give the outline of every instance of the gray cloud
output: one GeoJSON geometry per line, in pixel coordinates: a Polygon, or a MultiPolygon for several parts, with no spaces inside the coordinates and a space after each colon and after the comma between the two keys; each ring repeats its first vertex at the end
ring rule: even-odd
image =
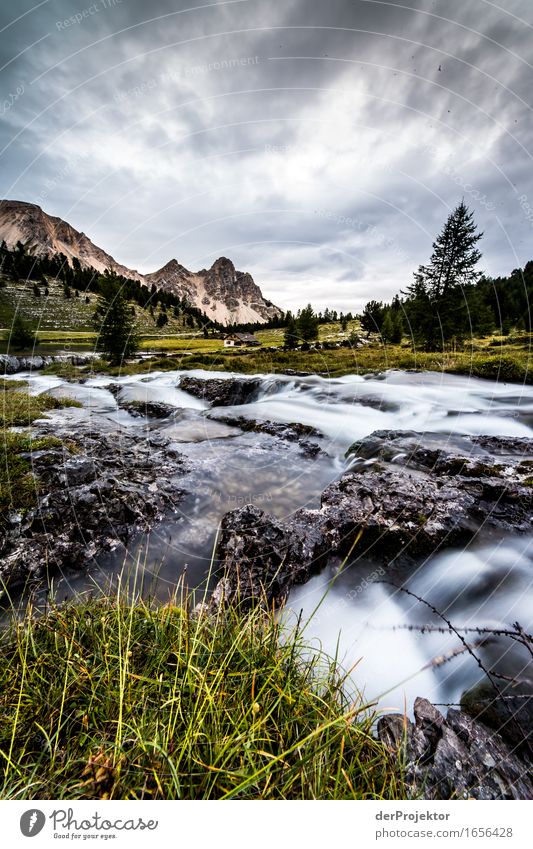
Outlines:
{"type": "Polygon", "coordinates": [[[504,11],[486,0],[406,0],[402,2],[286,0],[204,3],[130,0],[50,0],[38,6],[23,0],[14,13],[6,3],[0,13],[1,96],[3,100],[1,195],[40,203],[46,211],[66,218],[122,262],[148,272],[175,256],[189,268],[206,266],[223,253],[252,273],[269,298],[287,308],[311,300],[317,305],[355,310],[370,297],[388,297],[406,284],[417,265],[427,260],[433,238],[451,209],[463,195],[485,233],[483,268],[500,275],[531,259],[532,231],[518,199],[525,194],[533,204],[531,97],[533,16],[529,0],[509,0],[504,11]]]}

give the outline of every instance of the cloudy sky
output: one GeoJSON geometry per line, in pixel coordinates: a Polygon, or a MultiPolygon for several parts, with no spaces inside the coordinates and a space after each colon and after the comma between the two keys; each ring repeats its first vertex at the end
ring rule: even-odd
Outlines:
{"type": "Polygon", "coordinates": [[[413,270],[428,259],[432,242],[451,209],[464,196],[484,234],[482,269],[493,275],[503,274],[533,258],[533,128],[531,104],[533,89],[533,3],[529,0],[308,0],[150,0],[42,0],[0,4],[1,197],[37,202],[48,212],[66,219],[125,264],[144,272],[157,269],[173,257],[193,270],[210,266],[219,255],[231,257],[239,269],[250,271],[267,297],[286,309],[310,301],[319,308],[357,309],[370,298],[387,298],[410,282],[413,270]]]}

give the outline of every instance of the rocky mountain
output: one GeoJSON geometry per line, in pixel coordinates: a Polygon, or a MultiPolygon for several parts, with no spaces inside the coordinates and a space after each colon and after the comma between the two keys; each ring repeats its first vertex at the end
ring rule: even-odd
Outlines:
{"type": "Polygon", "coordinates": [[[185,298],[193,305],[204,311],[210,318],[226,324],[234,323],[264,322],[280,313],[279,309],[264,299],[260,289],[254,281],[250,274],[236,270],[232,261],[222,256],[214,262],[210,269],[191,272],[175,260],[171,261],[158,271],[145,275],[146,282],[185,298]]]}
{"type": "Polygon", "coordinates": [[[10,200],[0,200],[0,237],[11,249],[19,241],[25,245],[27,250],[38,256],[62,252],[70,262],[76,257],[83,267],[91,267],[100,272],[109,269],[119,274],[172,293],[187,299],[189,303],[205,312],[209,318],[224,324],[237,323],[263,323],[279,314],[280,310],[265,298],[249,273],[237,271],[231,260],[224,257],[217,259],[210,268],[192,272],[173,259],[157,271],[144,275],[119,263],[110,255],[96,245],[83,233],[78,231],[67,222],[58,217],[50,216],[35,204],[10,200]]]}
{"type": "Polygon", "coordinates": [[[18,241],[22,242],[30,252],[38,256],[62,252],[71,262],[74,257],[78,258],[83,267],[92,267],[102,273],[106,268],[133,279],[142,280],[142,276],[138,272],[120,264],[115,259],[93,243],[84,233],[78,231],[61,218],[48,215],[37,205],[20,201],[0,200],[0,240],[4,240],[9,248],[14,247],[18,241]]]}

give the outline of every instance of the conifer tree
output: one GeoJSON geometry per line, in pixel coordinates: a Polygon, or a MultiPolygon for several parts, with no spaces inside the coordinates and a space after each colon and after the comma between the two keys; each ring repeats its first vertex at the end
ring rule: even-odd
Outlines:
{"type": "Polygon", "coordinates": [[[133,354],[138,349],[138,342],[135,330],[135,320],[118,278],[113,274],[107,273],[99,278],[99,296],[93,319],[94,325],[98,332],[97,347],[109,359],[112,364],[119,364],[133,354]]]}
{"type": "Polygon", "coordinates": [[[482,255],[476,246],[483,234],[478,232],[473,215],[462,201],[450,215],[441,232],[436,238],[428,266],[420,266],[414,277],[414,282],[407,290],[406,308],[416,340],[421,342],[427,350],[436,350],[454,336],[462,336],[470,328],[470,319],[466,295],[466,289],[478,281],[482,274],[475,269],[482,255]]]}

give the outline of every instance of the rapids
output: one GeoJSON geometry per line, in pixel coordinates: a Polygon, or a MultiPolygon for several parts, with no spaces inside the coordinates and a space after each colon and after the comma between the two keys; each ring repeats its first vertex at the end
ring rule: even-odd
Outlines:
{"type": "MultiPolygon", "coordinates": [[[[214,408],[178,388],[180,371],[117,378],[97,377],[78,384],[36,372],[15,375],[28,381],[32,394],[47,391],[76,398],[84,407],[61,409],[50,415],[60,426],[85,422],[116,432],[117,442],[126,430],[145,440],[155,432],[165,435],[190,462],[191,471],[182,479],[186,495],[178,513],[130,545],[126,562],[139,565],[146,592],[165,600],[181,579],[190,587],[204,585],[211,568],[218,523],[226,511],[251,503],[281,518],[302,507],[318,507],[322,490],[349,466],[344,452],[355,441],[377,430],[393,429],[432,434],[451,443],[465,435],[533,436],[533,386],[500,383],[446,374],[390,371],[383,374],[335,378],[263,375],[260,395],[252,404],[214,408]],[[307,456],[298,446],[261,432],[245,432],[218,419],[228,416],[311,425],[323,435],[310,438],[323,449],[315,457],[307,456]],[[120,405],[128,401],[164,403],[175,409],[175,416],[159,419],[132,415],[120,405]],[[120,388],[113,393],[108,389],[111,381],[120,388]]],[[[479,668],[467,651],[440,665],[431,661],[460,645],[457,636],[431,630],[423,635],[417,628],[423,625],[442,627],[443,621],[427,606],[383,581],[391,579],[432,604],[458,627],[505,627],[518,620],[529,633],[533,624],[533,554],[532,537],[487,538],[480,534],[466,550],[448,550],[424,561],[408,574],[392,574],[360,560],[339,575],[327,569],[292,592],[284,615],[289,625],[301,611],[307,638],[338,658],[350,672],[351,685],[364,691],[365,700],[401,710],[419,694],[437,703],[456,703],[462,691],[482,677],[479,668]]],[[[104,558],[91,575],[64,575],[53,588],[60,598],[94,587],[110,585],[124,566],[124,552],[104,558]]],[[[527,657],[502,637],[478,651],[487,666],[528,679],[533,678],[527,657]]],[[[185,374],[202,378],[243,377],[221,373],[194,371],[185,374]]]]}

